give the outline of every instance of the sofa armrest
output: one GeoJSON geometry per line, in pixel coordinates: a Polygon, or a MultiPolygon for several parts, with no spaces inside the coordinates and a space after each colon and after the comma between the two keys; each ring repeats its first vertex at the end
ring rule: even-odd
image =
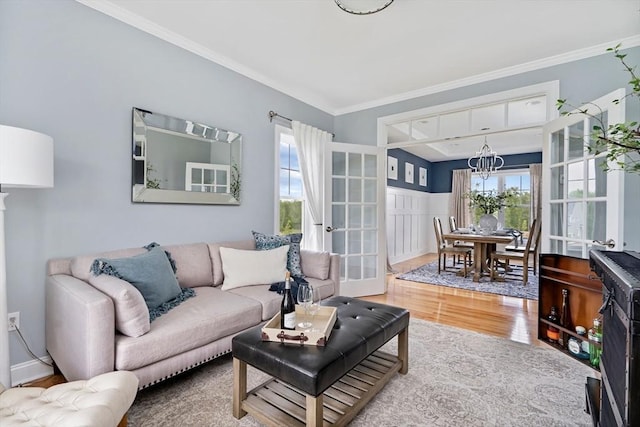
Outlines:
{"type": "Polygon", "coordinates": [[[334,283],[334,295],[336,296],[340,295],[340,255],[335,253],[330,253],[330,264],[329,277],[334,283]]]}
{"type": "Polygon", "coordinates": [[[340,289],[340,258],[339,254],[307,250],[302,249],[300,252],[302,272],[305,276],[323,280],[331,280],[334,284],[334,291],[333,295],[339,295],[340,289]]]}
{"type": "Polygon", "coordinates": [[[59,274],[46,277],[46,348],[67,381],[92,378],[96,375],[114,370],[115,334],[115,318],[113,302],[109,297],[87,283],[69,275],[59,274]]]}

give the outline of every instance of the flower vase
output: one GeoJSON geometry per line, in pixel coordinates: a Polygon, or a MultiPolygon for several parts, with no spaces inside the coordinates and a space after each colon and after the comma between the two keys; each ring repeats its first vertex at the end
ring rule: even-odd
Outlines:
{"type": "Polygon", "coordinates": [[[479,219],[479,228],[483,231],[496,231],[497,229],[498,220],[494,215],[490,214],[483,214],[479,219]]]}

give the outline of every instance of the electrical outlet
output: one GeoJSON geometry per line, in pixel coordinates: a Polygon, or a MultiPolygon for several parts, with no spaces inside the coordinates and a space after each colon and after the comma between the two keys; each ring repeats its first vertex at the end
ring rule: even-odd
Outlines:
{"type": "Polygon", "coordinates": [[[18,312],[8,313],[8,331],[14,331],[17,329],[15,328],[20,328],[20,313],[18,312]]]}

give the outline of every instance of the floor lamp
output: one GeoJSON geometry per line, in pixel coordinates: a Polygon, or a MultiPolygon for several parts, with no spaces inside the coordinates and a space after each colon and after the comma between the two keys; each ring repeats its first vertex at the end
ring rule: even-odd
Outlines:
{"type": "Polygon", "coordinates": [[[7,287],[4,216],[5,206],[4,201],[8,193],[3,192],[3,188],[48,188],[53,187],[53,139],[46,135],[29,130],[8,126],[0,125],[0,382],[7,387],[11,387],[11,371],[9,349],[7,296],[7,287]]]}

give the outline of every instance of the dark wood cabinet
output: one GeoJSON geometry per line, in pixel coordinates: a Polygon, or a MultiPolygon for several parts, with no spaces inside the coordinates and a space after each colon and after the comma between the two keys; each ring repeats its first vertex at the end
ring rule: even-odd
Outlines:
{"type": "MultiPolygon", "coordinates": [[[[555,348],[573,356],[567,349],[567,342],[570,337],[575,337],[581,341],[588,341],[587,336],[578,335],[575,330],[575,326],[582,326],[588,329],[592,327],[594,318],[598,317],[598,311],[602,303],[602,282],[590,269],[589,260],[554,254],[539,254],[539,293],[538,338],[548,343],[555,348]],[[568,303],[570,315],[568,321],[570,327],[566,328],[550,322],[547,318],[552,306],[556,307],[560,316],[562,307],[562,289],[568,289],[568,303]],[[550,343],[547,338],[547,331],[550,326],[559,329],[563,343],[550,343]]],[[[590,364],[588,359],[575,358],[588,365],[590,364]]],[[[593,345],[600,345],[598,342],[593,345]]]]}

